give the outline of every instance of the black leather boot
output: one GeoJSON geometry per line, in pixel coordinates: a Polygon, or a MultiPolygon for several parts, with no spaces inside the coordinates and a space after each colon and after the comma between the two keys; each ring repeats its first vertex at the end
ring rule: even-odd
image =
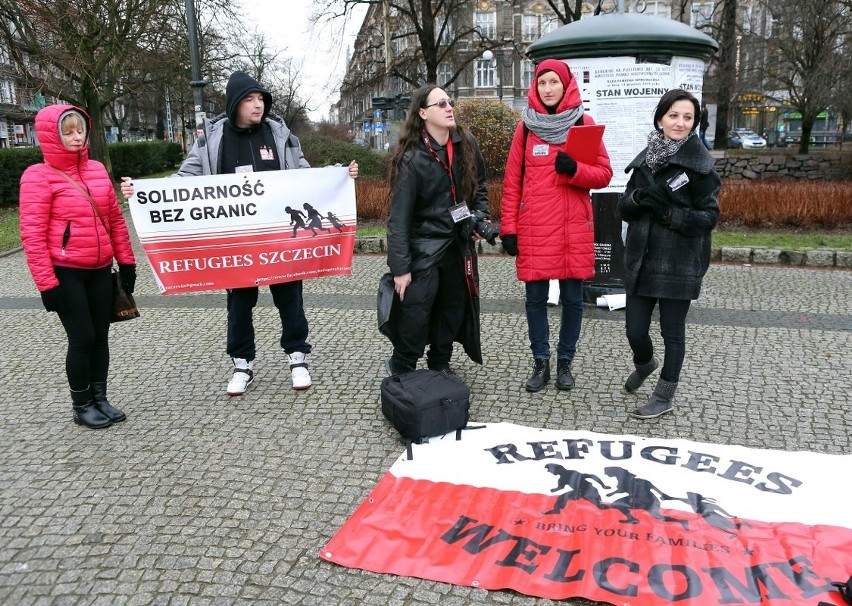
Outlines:
{"type": "Polygon", "coordinates": [[[92,396],[91,388],[87,388],[79,391],[70,390],[73,406],[73,419],[76,424],[83,425],[93,429],[98,429],[110,426],[112,423],[109,418],[99,411],[92,396]]]}
{"type": "Polygon", "coordinates": [[[575,381],[571,371],[571,360],[565,359],[557,359],[557,372],[556,387],[561,390],[571,390],[575,385],[575,381]]]}
{"type": "Polygon", "coordinates": [[[91,387],[92,395],[98,410],[105,416],[109,418],[112,423],[117,423],[126,420],[126,414],[121,410],[111,405],[106,396],[107,389],[106,382],[92,382],[91,387]]]}
{"type": "Polygon", "coordinates": [[[539,392],[550,379],[550,366],[549,359],[539,358],[535,358],[534,361],[532,376],[527,381],[525,387],[528,392],[539,392]]]}

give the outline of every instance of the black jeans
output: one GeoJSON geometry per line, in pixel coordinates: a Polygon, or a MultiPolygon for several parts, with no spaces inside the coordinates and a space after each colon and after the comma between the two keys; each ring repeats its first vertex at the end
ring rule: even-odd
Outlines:
{"type": "MultiPolygon", "coordinates": [[[[560,299],[562,304],[561,321],[557,346],[557,358],[572,361],[575,355],[583,318],[582,280],[572,279],[559,280],[560,290],[560,299]]],[[[550,359],[549,324],[547,302],[549,290],[549,280],[525,282],[526,299],[525,304],[530,345],[534,358],[550,359]]]]}
{"type": "Polygon", "coordinates": [[[112,285],[109,266],[98,269],[80,269],[54,266],[54,270],[62,288],[65,306],[65,310],[58,314],[68,338],[68,347],[66,355],[66,373],[70,389],[77,391],[84,390],[93,382],[103,382],[107,379],[109,364],[109,352],[108,335],[112,310],[112,285]]]}
{"type": "Polygon", "coordinates": [[[395,295],[390,318],[395,336],[392,366],[400,370],[414,370],[428,343],[427,366],[432,369],[439,370],[449,367],[453,349],[453,343],[458,335],[464,321],[468,295],[462,255],[455,246],[451,246],[436,265],[425,271],[414,274],[402,301],[395,295]]]}
{"type": "MultiPolygon", "coordinates": [[[[286,353],[300,352],[309,353],[312,348],[307,342],[309,327],[304,311],[302,280],[269,285],[275,306],[278,310],[282,328],[280,345],[286,353]]],[[[227,354],[235,358],[243,358],[250,361],[256,358],[255,333],[253,323],[253,309],[257,304],[259,290],[257,286],[227,290],[228,331],[227,336],[227,354]]]]}
{"type": "Polygon", "coordinates": [[[660,332],[664,342],[665,352],[663,367],[660,375],[663,380],[670,382],[678,382],[685,355],[685,324],[691,301],[679,299],[669,299],[626,295],[626,334],[633,353],[633,362],[640,365],[648,362],[652,359],[654,352],[653,344],[649,334],[652,313],[655,306],[659,301],[660,332]]]}

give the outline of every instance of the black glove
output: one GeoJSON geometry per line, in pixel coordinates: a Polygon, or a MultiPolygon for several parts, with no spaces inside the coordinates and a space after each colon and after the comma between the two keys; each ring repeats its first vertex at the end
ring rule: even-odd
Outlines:
{"type": "Polygon", "coordinates": [[[637,191],[636,199],[641,206],[649,210],[657,221],[664,223],[670,222],[671,208],[671,202],[665,188],[658,185],[637,191]]]}
{"type": "Polygon", "coordinates": [[[40,293],[44,307],[49,312],[55,312],[60,313],[65,311],[65,305],[64,294],[61,285],[57,285],[57,286],[40,293]]]}
{"type": "Polygon", "coordinates": [[[120,263],[119,268],[120,279],[123,287],[126,293],[131,294],[134,292],[136,279],[136,269],[134,265],[121,265],[120,263]]]}
{"type": "Polygon", "coordinates": [[[501,237],[501,241],[503,248],[508,255],[512,256],[517,256],[518,252],[517,239],[517,234],[507,234],[501,237]]]}
{"type": "Polygon", "coordinates": [[[555,171],[560,174],[565,174],[571,177],[575,175],[577,168],[577,163],[570,155],[561,150],[557,152],[555,163],[555,171]]]}

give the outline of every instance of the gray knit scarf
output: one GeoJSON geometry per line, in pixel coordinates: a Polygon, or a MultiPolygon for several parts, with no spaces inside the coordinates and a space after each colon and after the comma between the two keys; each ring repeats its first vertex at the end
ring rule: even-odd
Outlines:
{"type": "Polygon", "coordinates": [[[695,135],[694,131],[690,133],[688,137],[678,140],[669,139],[664,136],[663,132],[655,129],[648,136],[648,144],[645,158],[645,162],[654,174],[686,143],[689,138],[695,135]]]}
{"type": "Polygon", "coordinates": [[[580,119],[584,112],[583,104],[556,114],[540,113],[529,107],[525,108],[522,113],[523,120],[527,127],[541,139],[552,144],[561,144],[566,141],[568,129],[580,119]]]}

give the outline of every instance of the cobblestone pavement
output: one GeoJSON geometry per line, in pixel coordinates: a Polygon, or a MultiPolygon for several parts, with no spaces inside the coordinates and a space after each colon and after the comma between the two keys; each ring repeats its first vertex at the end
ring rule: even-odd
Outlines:
{"type": "MultiPolygon", "coordinates": [[[[347,569],[321,561],[316,553],[370,491],[403,449],[381,414],[377,395],[389,344],[375,329],[375,286],[386,265],[380,255],[356,255],[353,276],[306,282],[306,300],[311,327],[313,388],[304,393],[289,390],[289,372],[277,344],[279,320],[266,292],[257,310],[258,378],[244,398],[229,398],[223,393],[231,368],[224,351],[225,312],[223,293],[163,297],[156,292],[150,272],[141,271],[137,293],[143,318],[112,327],[111,398],[129,414],[129,421],[98,432],[73,425],[63,368],[65,337],[57,318],[44,311],[25,266],[22,252],[0,258],[0,326],[3,342],[0,376],[5,392],[0,431],[0,605],[214,605],[261,604],[435,606],[556,604],[506,591],[494,592],[347,569]]],[[[529,394],[521,387],[530,366],[521,286],[515,279],[512,259],[491,255],[481,257],[482,327],[486,363],[481,367],[456,354],[453,364],[473,389],[472,419],[481,422],[509,421],[526,425],[845,454],[852,452],[852,358],[850,354],[852,271],[713,264],[688,319],[688,354],[678,393],[676,414],[641,422],[626,415],[640,400],[623,392],[621,383],[632,367],[623,330],[623,313],[588,308],[574,367],[578,385],[571,393],[558,392],[551,384],[540,394],[529,394]]]]}

